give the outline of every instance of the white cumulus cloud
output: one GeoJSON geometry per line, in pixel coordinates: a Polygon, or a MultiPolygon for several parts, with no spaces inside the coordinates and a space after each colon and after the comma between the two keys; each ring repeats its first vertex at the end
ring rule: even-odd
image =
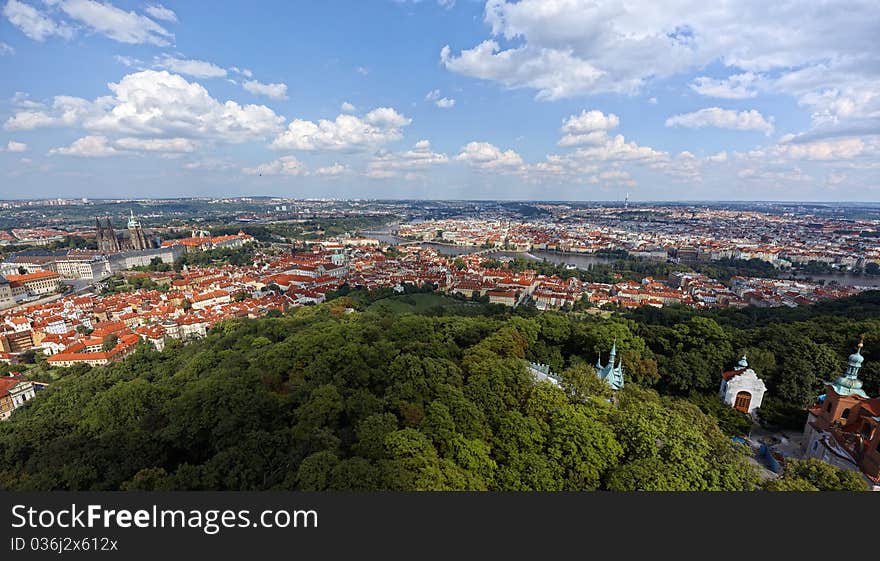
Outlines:
{"type": "Polygon", "coordinates": [[[210,62],[193,59],[181,59],[167,55],[156,58],[155,67],[168,70],[176,73],[183,74],[199,78],[214,78],[227,76],[226,70],[210,62]]]}
{"type": "Polygon", "coordinates": [[[450,160],[446,154],[434,152],[429,140],[420,140],[409,150],[399,152],[379,151],[367,165],[367,176],[380,178],[397,176],[403,172],[423,171],[433,166],[446,163],[450,160]]]}
{"type": "Polygon", "coordinates": [[[245,174],[252,175],[283,175],[296,176],[303,175],[306,171],[305,166],[295,157],[291,155],[287,155],[279,158],[271,162],[252,167],[242,169],[245,174]]]}
{"type": "Polygon", "coordinates": [[[464,162],[480,170],[486,171],[511,172],[518,172],[523,170],[525,164],[521,156],[512,149],[504,150],[488,142],[473,141],[466,144],[455,158],[457,161],[464,162]]]}
{"type": "Polygon", "coordinates": [[[50,126],[81,126],[94,134],[162,138],[189,138],[234,143],[263,139],[277,134],[283,127],[284,119],[264,105],[241,105],[234,101],[221,102],[212,97],[202,85],[189,82],[181,76],[164,71],[146,70],[124,76],[119,82],[107,84],[113,95],[102,96],[93,101],[67,96],[56,96],[50,108],[30,108],[17,112],[7,120],[4,126],[7,130],[25,130],[50,126]]]}
{"type": "Polygon", "coordinates": [[[773,130],[773,118],[766,118],[757,110],[738,111],[716,107],[710,107],[689,113],[676,115],[667,119],[665,123],[667,127],[680,126],[691,128],[713,127],[736,130],[747,131],[751,130],[764,132],[769,135],[773,130]]]}
{"type": "Polygon", "coordinates": [[[271,147],[278,150],[333,151],[342,151],[355,152],[377,147],[402,138],[402,129],[412,121],[392,108],[381,107],[371,111],[362,117],[345,114],[338,115],[335,120],[320,120],[316,122],[296,119],[289,124],[287,130],[281,134],[272,142],[271,147]]]}
{"type": "Polygon", "coordinates": [[[573,146],[587,144],[597,144],[605,141],[607,137],[607,131],[617,128],[619,124],[619,118],[614,114],[605,114],[597,110],[583,110],[580,114],[571,116],[564,121],[561,130],[565,134],[559,141],[559,146],[573,146]]]}
{"type": "MultiPolygon", "coordinates": [[[[553,99],[606,92],[635,93],[650,81],[688,73],[716,63],[741,74],[788,73],[823,64],[836,69],[853,66],[876,77],[880,74],[880,52],[876,47],[878,12],[876,4],[862,0],[839,0],[832,9],[807,2],[780,3],[751,0],[724,3],[671,0],[660,3],[652,0],[487,0],[483,15],[491,35],[476,45],[454,51],[450,45],[440,50],[440,62],[451,72],[495,82],[510,88],[527,88],[535,90],[539,99],[553,99]]],[[[740,96],[752,95],[746,84],[705,82],[694,84],[707,93],[740,96]]],[[[822,87],[834,87],[835,81],[826,73],[822,87]]]]}
{"type": "Polygon", "coordinates": [[[252,93],[269,97],[273,99],[287,99],[287,92],[288,86],[283,83],[264,83],[254,80],[244,81],[243,85],[244,89],[252,93]]]}
{"type": "Polygon", "coordinates": [[[744,99],[756,97],[758,93],[754,86],[758,78],[755,74],[749,72],[745,73],[733,75],[725,79],[716,79],[708,77],[697,77],[690,86],[692,90],[704,96],[726,99],[744,99]]]}
{"type": "Polygon", "coordinates": [[[820,161],[843,160],[850,160],[869,153],[878,147],[866,143],[863,139],[856,137],[836,138],[807,142],[782,142],[774,148],[775,155],[798,160],[815,160],[820,161]]]}
{"type": "Polygon", "coordinates": [[[83,157],[104,157],[122,154],[112,146],[111,146],[107,137],[102,135],[90,135],[81,138],[73,142],[70,146],[52,149],[49,153],[54,154],[83,157]]]}
{"type": "Polygon", "coordinates": [[[84,99],[71,96],[55,96],[51,107],[47,108],[38,103],[27,100],[25,95],[21,104],[26,110],[17,111],[4,124],[5,130],[30,130],[38,128],[53,126],[72,126],[81,121],[86,115],[97,111],[95,104],[84,99]]]}

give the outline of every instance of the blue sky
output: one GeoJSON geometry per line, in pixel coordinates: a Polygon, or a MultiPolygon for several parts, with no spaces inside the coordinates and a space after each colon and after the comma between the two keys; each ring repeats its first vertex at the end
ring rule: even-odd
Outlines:
{"type": "Polygon", "coordinates": [[[617,200],[629,192],[631,200],[880,200],[880,52],[876,47],[880,12],[872,1],[766,3],[744,0],[709,9],[693,0],[647,1],[529,0],[381,0],[306,2],[177,2],[69,0],[0,0],[0,198],[252,195],[327,197],[617,200]]]}

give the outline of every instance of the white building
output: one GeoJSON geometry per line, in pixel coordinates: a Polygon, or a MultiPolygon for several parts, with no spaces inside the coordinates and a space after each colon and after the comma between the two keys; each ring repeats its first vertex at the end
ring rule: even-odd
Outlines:
{"type": "Polygon", "coordinates": [[[723,373],[720,388],[720,396],[723,402],[744,413],[753,414],[761,405],[766,388],[764,383],[748,365],[746,357],[743,356],[735,369],[723,373]]]}
{"type": "Polygon", "coordinates": [[[63,278],[76,279],[85,279],[90,280],[99,279],[111,273],[110,265],[107,259],[103,257],[90,257],[88,258],[66,258],[56,260],[53,265],[54,270],[60,274],[63,278]]]}
{"type": "Polygon", "coordinates": [[[23,380],[19,377],[8,376],[0,378],[0,421],[8,419],[13,412],[35,396],[35,389],[32,382],[23,380]]]}
{"type": "Polygon", "coordinates": [[[558,375],[552,372],[549,365],[540,363],[528,362],[527,366],[530,373],[536,381],[544,381],[548,382],[560,388],[560,384],[558,375]]]}
{"type": "Polygon", "coordinates": [[[0,310],[14,306],[16,302],[9,282],[4,277],[0,276],[0,310]]]}

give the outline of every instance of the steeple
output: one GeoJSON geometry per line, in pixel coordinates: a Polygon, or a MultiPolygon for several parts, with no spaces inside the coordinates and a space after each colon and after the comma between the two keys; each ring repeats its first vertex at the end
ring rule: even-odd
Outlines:
{"type": "MultiPolygon", "coordinates": [[[[114,230],[113,229],[109,216],[105,219],[105,226],[99,230],[100,237],[99,238],[99,250],[107,252],[116,252],[120,250],[119,246],[118,239],[114,230]]],[[[96,219],[96,220],[100,227],[100,221],[96,219]]]]}
{"type": "Polygon", "coordinates": [[[862,397],[868,397],[866,393],[862,390],[863,382],[858,378],[858,374],[865,358],[861,354],[864,337],[862,337],[857,346],[856,352],[849,356],[847,369],[844,375],[840,376],[833,382],[827,382],[839,395],[858,395],[862,397]]]}
{"type": "Polygon", "coordinates": [[[850,355],[848,361],[848,365],[846,373],[846,376],[854,379],[858,377],[858,373],[865,358],[860,354],[863,346],[864,336],[862,336],[857,346],[856,352],[850,355]]]}
{"type": "Polygon", "coordinates": [[[598,377],[608,383],[614,391],[622,388],[624,384],[624,379],[622,357],[620,361],[616,361],[616,357],[617,351],[615,338],[610,354],[608,362],[604,367],[601,362],[601,354],[597,362],[596,367],[598,377]]]}

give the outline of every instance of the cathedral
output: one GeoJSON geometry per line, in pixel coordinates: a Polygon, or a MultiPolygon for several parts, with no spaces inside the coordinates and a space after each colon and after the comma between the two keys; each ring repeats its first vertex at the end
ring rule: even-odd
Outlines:
{"type": "Polygon", "coordinates": [[[107,218],[104,226],[96,216],[96,237],[99,251],[106,253],[115,253],[123,251],[151,249],[158,246],[149,231],[145,230],[132,212],[127,225],[127,232],[117,233],[113,228],[109,218],[107,218]]]}
{"type": "Polygon", "coordinates": [[[601,356],[597,359],[596,368],[599,378],[606,381],[614,391],[619,390],[623,388],[624,384],[624,377],[622,360],[616,363],[616,340],[612,347],[608,363],[604,367],[601,363],[601,356]]]}

